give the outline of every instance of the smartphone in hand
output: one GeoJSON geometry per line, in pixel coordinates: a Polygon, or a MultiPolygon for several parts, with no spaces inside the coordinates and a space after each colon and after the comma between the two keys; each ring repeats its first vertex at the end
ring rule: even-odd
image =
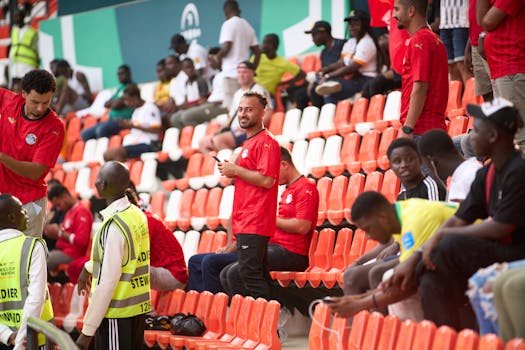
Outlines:
{"type": "Polygon", "coordinates": [[[219,163],[223,162],[217,157],[218,156],[213,155],[212,157],[219,163]]]}

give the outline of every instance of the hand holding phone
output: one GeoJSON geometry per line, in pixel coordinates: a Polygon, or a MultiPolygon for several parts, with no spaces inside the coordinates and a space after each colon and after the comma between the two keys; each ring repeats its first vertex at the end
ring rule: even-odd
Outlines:
{"type": "Polygon", "coordinates": [[[217,157],[218,156],[213,155],[212,157],[219,163],[223,162],[217,157]]]}
{"type": "Polygon", "coordinates": [[[334,303],[334,301],[330,296],[326,296],[328,297],[325,297],[322,299],[323,303],[329,304],[334,303]]]}

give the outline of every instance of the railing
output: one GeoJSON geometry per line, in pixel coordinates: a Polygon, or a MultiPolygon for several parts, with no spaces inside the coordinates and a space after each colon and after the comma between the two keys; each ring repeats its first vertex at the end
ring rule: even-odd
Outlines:
{"type": "Polygon", "coordinates": [[[75,343],[68,334],[60,330],[50,323],[44,321],[30,316],[27,323],[27,350],[34,350],[38,349],[38,341],[37,337],[38,333],[43,333],[46,337],[46,349],[54,349],[54,344],[58,345],[61,350],[77,350],[79,349],[75,343]]]}

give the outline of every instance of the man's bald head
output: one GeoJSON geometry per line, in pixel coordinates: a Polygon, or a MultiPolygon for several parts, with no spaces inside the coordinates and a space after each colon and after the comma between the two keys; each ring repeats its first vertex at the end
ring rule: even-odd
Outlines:
{"type": "Polygon", "coordinates": [[[25,210],[22,206],[22,204],[19,199],[9,194],[0,194],[0,229],[8,229],[6,228],[17,229],[23,232],[27,227],[27,222],[28,218],[25,210]]]}
{"type": "Polygon", "coordinates": [[[128,169],[123,163],[112,161],[104,164],[99,173],[95,184],[100,197],[108,199],[116,199],[125,195],[125,191],[130,185],[130,174],[128,169]]]}

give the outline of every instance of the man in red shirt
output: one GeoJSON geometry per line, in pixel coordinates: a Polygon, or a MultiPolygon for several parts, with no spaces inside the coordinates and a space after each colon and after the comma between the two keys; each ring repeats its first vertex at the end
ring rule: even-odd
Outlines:
{"type": "MultiPolygon", "coordinates": [[[[525,2],[513,0],[477,0],[477,18],[486,33],[483,44],[489,66],[495,97],[502,97],[512,102],[525,121],[525,2]]],[[[515,135],[515,141],[519,144],[521,151],[525,153],[525,131],[522,127],[515,135]]]]}
{"type": "Polygon", "coordinates": [[[237,252],[240,276],[248,295],[256,297],[270,298],[269,276],[267,269],[267,248],[269,239],[275,230],[277,206],[277,197],[280,161],[280,149],[278,143],[268,131],[263,127],[263,118],[267,102],[266,97],[254,92],[246,92],[239,103],[237,116],[240,126],[246,131],[247,139],[244,143],[236,163],[224,161],[217,164],[222,176],[235,179],[235,189],[232,216],[232,233],[236,236],[237,252]]]}
{"type": "MultiPolygon", "coordinates": [[[[305,177],[298,172],[293,163],[290,152],[285,148],[281,146],[281,154],[279,184],[286,185],[286,190],[281,194],[275,232],[268,245],[268,269],[274,271],[303,271],[309,266],[308,254],[311,238],[317,222],[319,195],[316,186],[305,177]]],[[[221,282],[229,295],[240,294],[247,294],[239,277],[239,264],[235,263],[225,268],[221,273],[221,282]]]]}
{"type": "Polygon", "coordinates": [[[44,228],[44,233],[47,238],[58,240],[57,241],[54,249],[50,251],[47,260],[48,274],[56,276],[56,270],[60,264],[67,264],[76,259],[85,256],[87,251],[90,240],[93,221],[93,217],[90,210],[74,197],[70,193],[61,183],[50,188],[47,194],[48,199],[57,210],[66,212],[64,220],[61,224],[47,224],[44,228]]]}
{"type": "Polygon", "coordinates": [[[411,138],[415,135],[421,135],[428,130],[438,128],[446,130],[445,113],[448,97],[448,66],[446,49],[438,36],[431,31],[426,18],[427,0],[396,0],[394,4],[394,17],[398,22],[398,28],[407,30],[411,37],[408,43],[403,61],[402,72],[401,122],[403,126],[398,136],[411,138]]]}
{"type": "Polygon", "coordinates": [[[0,193],[8,193],[20,199],[27,212],[29,219],[25,234],[41,238],[45,221],[46,203],[46,186],[44,179],[49,171],[55,164],[63,144],[64,138],[64,126],[55,112],[49,109],[50,102],[56,89],[56,84],[52,75],[44,70],[33,70],[26,74],[21,81],[22,95],[0,88],[0,193]]]}

